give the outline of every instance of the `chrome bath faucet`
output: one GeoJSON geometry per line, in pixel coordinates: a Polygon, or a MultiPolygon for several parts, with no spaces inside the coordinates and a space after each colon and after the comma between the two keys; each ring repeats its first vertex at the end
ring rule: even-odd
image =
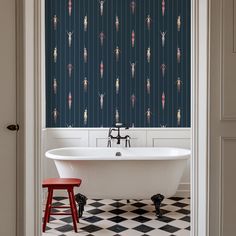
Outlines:
{"type": "MultiPolygon", "coordinates": [[[[130,141],[131,139],[129,135],[123,136],[120,135],[120,129],[122,128],[123,124],[121,123],[116,123],[115,126],[115,128],[109,128],[108,136],[108,140],[107,147],[111,147],[111,145],[112,139],[116,139],[117,140],[117,144],[120,144],[120,142],[123,138],[125,141],[125,147],[131,147],[130,141]],[[112,133],[113,131],[117,131],[117,136],[113,136],[112,133]]],[[[129,127],[125,127],[125,129],[129,129],[129,127]]]]}

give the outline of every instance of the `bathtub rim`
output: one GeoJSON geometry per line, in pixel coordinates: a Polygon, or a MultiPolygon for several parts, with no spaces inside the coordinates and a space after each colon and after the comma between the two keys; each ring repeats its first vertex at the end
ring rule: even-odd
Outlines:
{"type": "Polygon", "coordinates": [[[191,150],[189,149],[184,148],[166,147],[136,147],[132,148],[114,147],[110,148],[102,147],[67,147],[63,148],[59,148],[51,149],[46,152],[45,153],[46,158],[53,159],[53,160],[70,161],[74,161],[78,160],[83,161],[133,161],[154,161],[152,160],[161,161],[168,161],[181,160],[186,159],[186,160],[191,158],[191,150]],[[119,151],[129,150],[148,149],[146,150],[153,149],[174,149],[178,151],[183,151],[183,154],[175,155],[162,155],[157,157],[152,155],[146,156],[142,155],[130,156],[104,156],[101,154],[94,156],[95,155],[87,156],[75,156],[59,155],[54,153],[56,152],[65,150],[69,150],[71,149],[76,150],[85,149],[96,150],[113,149],[119,151]]]}

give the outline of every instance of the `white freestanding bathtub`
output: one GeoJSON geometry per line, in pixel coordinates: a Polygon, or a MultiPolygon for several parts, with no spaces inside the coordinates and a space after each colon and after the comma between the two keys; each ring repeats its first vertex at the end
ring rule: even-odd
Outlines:
{"type": "Polygon", "coordinates": [[[63,178],[74,177],[83,179],[79,192],[90,198],[131,199],[148,199],[153,195],[158,193],[162,194],[166,197],[171,197],[176,193],[178,186],[188,159],[190,158],[191,150],[175,148],[143,148],[63,148],[50,150],[46,152],[46,157],[53,159],[55,163],[60,177],[63,178]]]}

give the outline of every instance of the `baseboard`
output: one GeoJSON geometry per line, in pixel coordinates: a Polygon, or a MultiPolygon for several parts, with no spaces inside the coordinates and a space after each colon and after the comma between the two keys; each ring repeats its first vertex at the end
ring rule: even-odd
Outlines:
{"type": "MultiPolygon", "coordinates": [[[[191,190],[190,189],[190,183],[180,183],[180,184],[177,191],[175,195],[177,197],[182,197],[187,198],[185,197],[190,197],[191,190]]],[[[57,196],[68,197],[68,195],[66,191],[65,191],[57,190],[59,191],[54,191],[54,196],[57,196]]],[[[47,191],[45,190],[44,189],[42,196],[43,194],[43,203],[45,200],[47,195],[47,191]]]]}
{"type": "Polygon", "coordinates": [[[180,184],[177,191],[175,195],[177,197],[190,197],[191,194],[190,183],[180,183],[180,184]]]}

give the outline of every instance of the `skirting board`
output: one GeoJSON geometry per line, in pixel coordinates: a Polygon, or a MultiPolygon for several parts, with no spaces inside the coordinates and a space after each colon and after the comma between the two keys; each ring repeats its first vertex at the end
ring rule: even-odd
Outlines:
{"type": "MultiPolygon", "coordinates": [[[[188,183],[181,183],[179,186],[179,187],[175,195],[177,197],[183,197],[185,198],[190,197],[190,184],[188,183]]],[[[58,190],[59,191],[54,191],[54,196],[59,196],[66,197],[68,196],[66,191],[62,191],[58,190]]],[[[46,200],[47,192],[46,190],[43,190],[43,202],[47,201],[46,200]]],[[[76,189],[75,193],[79,192],[79,189],[76,189]]]]}
{"type": "Polygon", "coordinates": [[[191,191],[190,184],[188,183],[180,183],[177,191],[175,195],[177,197],[183,197],[187,198],[185,197],[190,197],[191,192],[189,191],[191,191]]]}

